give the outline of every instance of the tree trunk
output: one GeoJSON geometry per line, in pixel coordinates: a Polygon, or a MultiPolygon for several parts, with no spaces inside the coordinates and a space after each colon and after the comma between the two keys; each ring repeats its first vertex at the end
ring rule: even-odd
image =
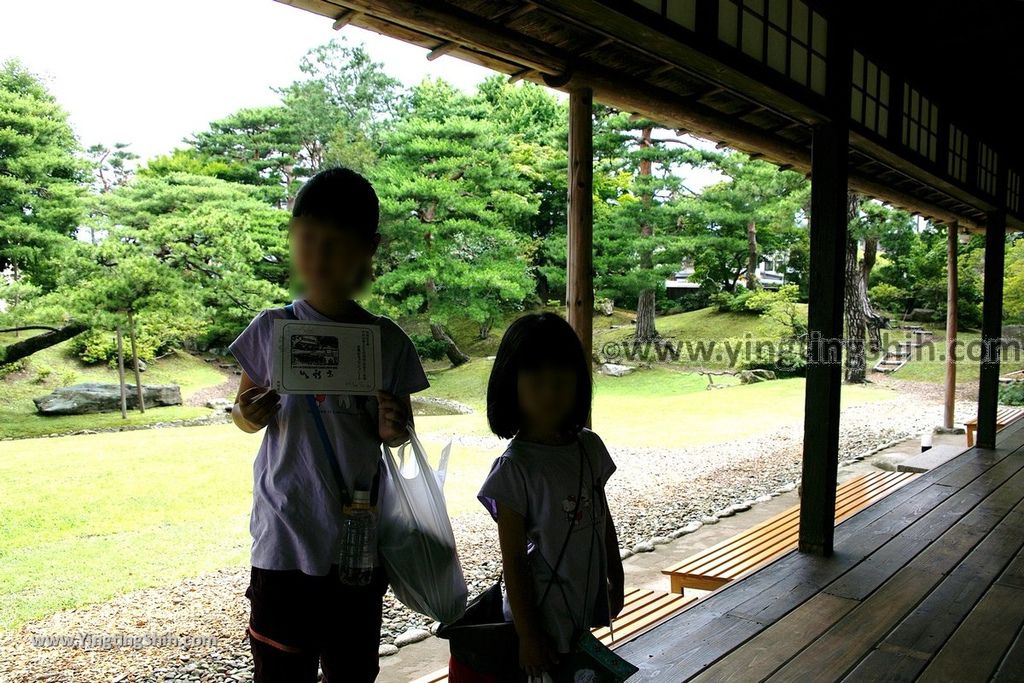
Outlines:
{"type": "MultiPolygon", "coordinates": [[[[658,335],[655,324],[655,299],[656,295],[654,289],[643,289],[638,296],[635,337],[636,341],[647,341],[656,339],[658,335]]],[[[646,219],[647,210],[652,200],[651,196],[644,193],[641,197],[641,202],[644,208],[640,228],[641,238],[649,238],[653,236],[653,227],[646,219]]],[[[641,149],[647,149],[653,146],[652,137],[653,128],[649,127],[641,128],[640,145],[641,149]]],[[[639,177],[648,177],[652,175],[653,165],[651,159],[645,157],[640,160],[639,167],[639,177]]],[[[649,249],[642,249],[640,256],[640,269],[651,269],[653,256],[649,249]]]]}
{"type": "Polygon", "coordinates": [[[468,362],[470,357],[460,350],[454,341],[446,331],[443,326],[437,323],[431,323],[430,326],[432,335],[435,340],[445,344],[445,352],[452,365],[456,367],[468,362]]]}
{"type": "Polygon", "coordinates": [[[129,326],[129,334],[130,344],[139,408],[140,413],[145,413],[144,399],[144,395],[137,351],[135,329],[133,313],[129,310],[127,314],[129,326]]]}
{"type": "MultiPolygon", "coordinates": [[[[867,296],[861,296],[861,271],[858,265],[858,239],[851,234],[847,237],[844,276],[844,311],[846,334],[846,349],[844,369],[844,381],[848,383],[864,383],[866,379],[866,362],[864,338],[866,326],[864,304],[867,296]]],[[[851,192],[848,196],[848,223],[852,224],[856,218],[859,210],[859,197],[851,192]]]]}
{"type": "Polygon", "coordinates": [[[637,310],[635,336],[636,340],[641,341],[649,341],[657,339],[658,335],[655,325],[655,293],[653,289],[648,289],[642,291],[639,297],[637,310]]]}
{"type": "MultiPolygon", "coordinates": [[[[71,322],[64,326],[8,345],[0,350],[0,363],[12,363],[29,356],[38,351],[45,349],[72,338],[84,332],[88,329],[83,323],[71,322]]],[[[17,329],[32,329],[30,326],[17,329]]]]}
{"type": "Polygon", "coordinates": [[[749,221],[747,229],[748,252],[747,267],[746,286],[748,290],[753,291],[757,289],[759,285],[757,276],[758,256],[758,249],[756,231],[756,221],[749,221]]]}
{"type": "Polygon", "coordinates": [[[860,280],[857,264],[858,240],[854,238],[847,238],[845,268],[844,310],[847,341],[844,374],[844,381],[848,383],[862,383],[866,381],[866,359],[864,337],[866,326],[859,284],[860,280]]]}
{"type": "Polygon", "coordinates": [[[876,262],[879,238],[876,234],[865,237],[864,244],[864,255],[859,268],[860,276],[860,288],[871,351],[876,354],[882,350],[882,344],[880,331],[887,326],[888,319],[881,315],[873,308],[867,293],[870,275],[876,262]]]}
{"type": "Polygon", "coordinates": [[[120,408],[122,419],[127,419],[127,394],[125,376],[125,371],[123,347],[123,337],[120,324],[116,328],[116,339],[118,368],[120,395],[120,408]]]}

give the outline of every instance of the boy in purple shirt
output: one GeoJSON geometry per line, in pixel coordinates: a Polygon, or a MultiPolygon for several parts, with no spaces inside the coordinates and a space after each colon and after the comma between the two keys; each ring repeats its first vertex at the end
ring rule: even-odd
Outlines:
{"type": "Polygon", "coordinates": [[[294,203],[290,232],[292,266],[304,285],[306,295],[289,307],[262,311],[229,347],[244,371],[232,414],[235,424],[245,432],[267,428],[253,468],[253,504],[249,529],[253,537],[251,582],[246,594],[252,604],[248,632],[255,665],[255,683],[316,681],[319,663],[326,683],[374,681],[378,672],[377,654],[387,580],[379,566],[369,586],[344,585],[339,579],[337,563],[343,502],[357,490],[376,492],[381,442],[394,446],[406,442],[411,418],[410,395],[429,386],[412,342],[393,321],[367,312],[353,300],[370,280],[373,256],[380,242],[378,198],[370,184],[357,173],[341,168],[320,172],[301,189],[294,203]],[[314,403],[334,452],[327,453],[317,431],[316,417],[304,396],[280,395],[270,389],[273,321],[282,317],[376,325],[380,328],[384,390],[375,397],[317,395],[314,403]],[[328,457],[335,459],[349,492],[342,493],[328,457]]]}

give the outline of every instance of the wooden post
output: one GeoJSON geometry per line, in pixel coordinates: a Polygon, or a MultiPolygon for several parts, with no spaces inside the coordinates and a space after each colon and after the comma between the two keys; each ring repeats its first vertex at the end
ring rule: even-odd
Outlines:
{"type": "Polygon", "coordinates": [[[570,95],[569,126],[569,157],[566,309],[568,321],[579,337],[589,366],[592,361],[592,330],[594,303],[593,282],[593,142],[593,96],[590,88],[573,89],[570,95]]]}
{"type": "Polygon", "coordinates": [[[120,324],[116,328],[116,340],[120,398],[120,407],[122,419],[127,419],[126,390],[125,373],[123,346],[123,337],[120,324]]]}
{"type": "Polygon", "coordinates": [[[986,229],[983,300],[982,343],[982,356],[979,381],[977,447],[982,448],[995,448],[1000,366],[1000,341],[1002,333],[1002,308],[1006,226],[1006,216],[1004,211],[996,211],[989,214],[986,229]]]}
{"type": "Polygon", "coordinates": [[[943,428],[948,431],[953,429],[955,417],[956,383],[956,360],[955,356],[957,336],[958,316],[958,224],[950,221],[947,225],[947,305],[946,328],[946,367],[943,428]]]}
{"type": "Polygon", "coordinates": [[[828,24],[829,59],[827,66],[826,104],[831,119],[815,126],[812,133],[808,329],[808,351],[806,372],[799,544],[800,551],[828,557],[833,551],[840,420],[840,396],[842,381],[845,269],[849,213],[849,122],[852,69],[852,50],[846,30],[848,9],[838,5],[828,24]]]}
{"type": "Polygon", "coordinates": [[[810,223],[810,255],[808,324],[809,334],[806,376],[799,546],[801,551],[827,556],[831,554],[833,545],[839,435],[845,257],[847,230],[847,200],[848,128],[844,122],[828,122],[814,128],[812,146],[812,177],[810,223]]]}
{"type": "Polygon", "coordinates": [[[129,332],[130,346],[133,360],[134,372],[139,412],[145,413],[144,398],[144,393],[141,378],[137,351],[135,329],[133,313],[129,310],[127,314],[129,325],[129,332]]]}

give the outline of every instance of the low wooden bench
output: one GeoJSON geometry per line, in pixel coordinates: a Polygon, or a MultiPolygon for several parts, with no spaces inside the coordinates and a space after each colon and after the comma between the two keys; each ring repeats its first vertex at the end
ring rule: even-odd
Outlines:
{"type": "MultiPolygon", "coordinates": [[[[685,589],[714,590],[765,565],[774,559],[798,547],[799,521],[799,504],[729,539],[700,552],[662,571],[670,577],[672,592],[681,594],[685,589]]],[[[879,471],[852,478],[838,486],[836,504],[836,525],[901,487],[919,475],[913,473],[879,471]]]]}
{"type": "MultiPolygon", "coordinates": [[[[623,610],[613,622],[614,628],[614,643],[610,629],[606,627],[594,629],[593,633],[601,642],[612,648],[637,636],[680,611],[689,604],[695,601],[695,597],[678,594],[664,593],[642,589],[633,589],[626,592],[623,610]]],[[[412,683],[444,683],[448,677],[448,671],[446,667],[416,680],[412,683]]]]}
{"type": "MultiPolygon", "coordinates": [[[[997,409],[996,422],[996,430],[999,431],[1024,416],[1024,408],[1014,407],[1001,407],[997,409]]],[[[977,416],[975,418],[965,423],[967,444],[968,447],[974,447],[978,421],[977,416]]]]}

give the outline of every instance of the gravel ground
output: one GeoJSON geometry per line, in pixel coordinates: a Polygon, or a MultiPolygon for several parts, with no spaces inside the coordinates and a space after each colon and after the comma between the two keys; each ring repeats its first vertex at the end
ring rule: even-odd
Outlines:
{"type": "MultiPolygon", "coordinates": [[[[248,569],[225,570],[190,579],[173,586],[139,591],[106,603],[65,611],[28,625],[17,632],[0,634],[0,681],[243,681],[251,678],[251,661],[244,633],[248,606],[243,594],[248,581],[248,569]],[[81,634],[172,635],[178,638],[215,636],[217,643],[134,648],[41,647],[33,643],[32,636],[73,636],[81,634]]],[[[795,422],[754,438],[695,448],[629,448],[609,446],[619,469],[609,485],[609,498],[623,548],[630,548],[667,535],[685,524],[792,484],[799,474],[801,424],[795,422]]],[[[920,393],[915,400],[869,404],[845,409],[842,416],[841,451],[846,459],[935,426],[941,420],[941,404],[923,402],[920,393]]],[[[456,519],[456,534],[471,594],[490,584],[499,570],[496,530],[483,509],[456,519]]],[[[396,637],[410,629],[428,629],[429,621],[397,604],[388,594],[381,648],[390,648],[396,637]]],[[[974,406],[966,402],[957,405],[959,415],[973,414],[974,406]]],[[[498,440],[472,439],[474,445],[500,446],[498,440]]]]}

